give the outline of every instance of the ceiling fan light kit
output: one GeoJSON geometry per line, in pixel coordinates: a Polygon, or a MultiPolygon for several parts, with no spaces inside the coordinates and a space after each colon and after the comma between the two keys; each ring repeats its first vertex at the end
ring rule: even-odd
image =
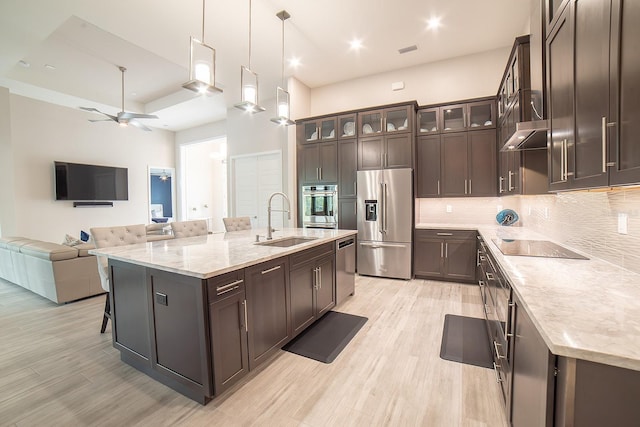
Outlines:
{"type": "Polygon", "coordinates": [[[235,105],[235,107],[251,113],[255,113],[265,111],[265,108],[259,105],[259,93],[258,74],[251,70],[251,0],[249,0],[249,47],[248,51],[249,55],[248,62],[248,66],[241,66],[241,102],[235,105]]]}
{"type": "Polygon", "coordinates": [[[129,124],[145,131],[151,131],[151,129],[136,119],[158,119],[158,116],[154,115],[126,112],[124,109],[124,101],[125,85],[124,74],[127,70],[124,66],[118,66],[121,73],[121,111],[116,116],[105,113],[93,107],[78,107],[85,111],[99,113],[109,118],[98,120],[94,119],[90,119],[89,122],[109,121],[113,121],[123,127],[129,126],[129,124]]]}
{"type": "Polygon", "coordinates": [[[276,89],[276,111],[277,117],[271,118],[271,121],[282,126],[286,126],[296,124],[290,118],[290,97],[288,92],[284,88],[285,84],[284,75],[284,62],[285,48],[284,41],[285,43],[284,30],[285,32],[284,24],[286,20],[290,18],[290,14],[285,10],[283,10],[275,15],[282,21],[282,72],[281,76],[282,80],[282,87],[278,86],[276,89]]]}
{"type": "Polygon", "coordinates": [[[210,95],[224,92],[219,88],[215,86],[215,78],[216,52],[214,48],[206,44],[204,36],[205,24],[205,0],[203,0],[202,9],[202,36],[200,41],[192,36],[190,38],[189,77],[189,81],[182,85],[183,88],[199,93],[210,95]]]}

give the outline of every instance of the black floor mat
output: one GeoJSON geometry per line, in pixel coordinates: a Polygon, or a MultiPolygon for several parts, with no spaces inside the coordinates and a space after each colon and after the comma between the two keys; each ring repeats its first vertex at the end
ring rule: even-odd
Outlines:
{"type": "Polygon", "coordinates": [[[447,314],[445,318],[443,334],[440,355],[442,359],[464,363],[487,368],[493,368],[493,358],[486,329],[485,320],[483,319],[447,314]]]}
{"type": "Polygon", "coordinates": [[[340,312],[330,311],[317,321],[282,349],[305,357],[307,357],[325,363],[331,363],[347,345],[365,323],[368,319],[363,317],[340,312]]]}

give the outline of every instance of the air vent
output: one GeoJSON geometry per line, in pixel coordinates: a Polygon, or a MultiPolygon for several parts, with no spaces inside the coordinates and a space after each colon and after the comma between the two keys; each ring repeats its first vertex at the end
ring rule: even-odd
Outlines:
{"type": "Polygon", "coordinates": [[[413,45],[399,49],[398,50],[399,54],[404,54],[413,51],[417,50],[418,48],[416,45],[413,45]]]}

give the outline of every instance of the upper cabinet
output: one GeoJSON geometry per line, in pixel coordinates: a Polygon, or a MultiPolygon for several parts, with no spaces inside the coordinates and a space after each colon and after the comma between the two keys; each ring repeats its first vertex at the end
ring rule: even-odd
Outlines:
{"type": "Polygon", "coordinates": [[[305,121],[296,125],[298,148],[298,179],[300,184],[330,183],[334,183],[338,181],[337,158],[337,135],[342,133],[336,128],[340,118],[334,117],[326,117],[318,119],[305,121]]]}
{"type": "Polygon", "coordinates": [[[440,114],[443,133],[464,131],[469,130],[477,130],[495,128],[496,126],[495,102],[491,100],[480,101],[454,105],[447,105],[440,107],[440,114]]]}
{"type": "Polygon", "coordinates": [[[433,134],[441,132],[440,113],[440,109],[441,108],[437,107],[430,108],[420,109],[417,114],[417,133],[420,135],[433,134]]]}
{"type": "Polygon", "coordinates": [[[413,104],[390,107],[381,109],[366,111],[358,113],[358,136],[365,137],[373,136],[377,134],[404,133],[412,132],[413,128],[413,118],[415,114],[415,106],[413,104]]]}
{"type": "MultiPolygon", "coordinates": [[[[640,183],[640,146],[637,136],[640,131],[640,99],[637,95],[640,86],[636,42],[640,37],[640,5],[637,1],[615,0],[608,2],[581,0],[560,4],[555,12],[547,38],[547,94],[550,124],[549,139],[549,182],[552,191],[572,190],[640,183]]],[[[548,0],[546,10],[554,10],[555,2],[548,0]]]]}
{"type": "Polygon", "coordinates": [[[349,139],[356,138],[357,115],[355,112],[350,114],[346,114],[338,117],[338,127],[337,131],[338,139],[349,139]]]}
{"type": "Polygon", "coordinates": [[[305,122],[297,126],[297,138],[299,143],[312,143],[322,141],[329,141],[336,140],[338,131],[336,130],[337,124],[337,119],[333,117],[315,120],[305,121],[305,122]]]}

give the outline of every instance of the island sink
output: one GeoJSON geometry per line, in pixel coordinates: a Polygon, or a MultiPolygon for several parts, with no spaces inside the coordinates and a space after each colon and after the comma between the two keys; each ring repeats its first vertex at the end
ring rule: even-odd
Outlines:
{"type": "Polygon", "coordinates": [[[317,239],[317,237],[290,237],[277,240],[272,240],[261,242],[256,243],[256,245],[270,246],[277,247],[288,247],[293,246],[317,239]]]}

